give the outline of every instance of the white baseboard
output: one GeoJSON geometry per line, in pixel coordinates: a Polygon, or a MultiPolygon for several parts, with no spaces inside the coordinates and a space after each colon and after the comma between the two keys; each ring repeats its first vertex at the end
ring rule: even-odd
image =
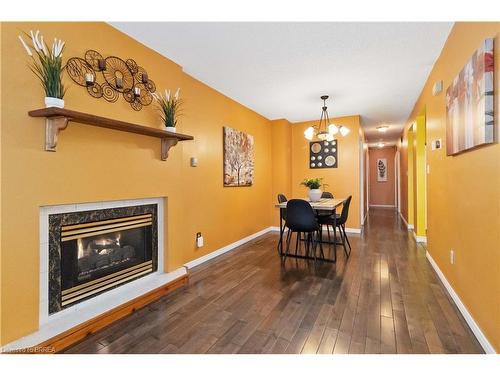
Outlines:
{"type": "MultiPolygon", "coordinates": [[[[277,226],[271,226],[258,232],[241,239],[212,252],[184,264],[187,269],[190,269],[201,264],[219,256],[227,252],[231,251],[240,246],[252,240],[269,232],[279,231],[281,229],[277,226]]],[[[360,234],[362,229],[354,228],[345,228],[347,233],[360,234]]]]}
{"type": "Polygon", "coordinates": [[[361,233],[361,229],[355,228],[347,228],[346,226],[345,231],[348,233],[359,234],[361,233]]]}
{"type": "Polygon", "coordinates": [[[417,243],[427,243],[427,237],[425,236],[417,236],[415,232],[412,229],[412,233],[414,238],[417,243]]]}
{"type": "Polygon", "coordinates": [[[393,205],[380,205],[370,204],[369,207],[384,208],[394,208],[397,206],[393,205]]]}
{"type": "Polygon", "coordinates": [[[229,244],[219,249],[184,264],[184,266],[190,269],[194,267],[210,260],[214,258],[232,250],[239,246],[240,246],[250,241],[271,231],[275,231],[275,230],[279,231],[279,227],[268,227],[258,232],[248,236],[244,238],[229,244]]]}
{"type": "Polygon", "coordinates": [[[442,272],[437,264],[432,257],[429,252],[426,252],[426,257],[453,300],[456,305],[482,347],[487,354],[497,354],[494,348],[481,330],[479,326],[475,321],[473,317],[463,303],[458,295],[454,290],[442,272]]]}

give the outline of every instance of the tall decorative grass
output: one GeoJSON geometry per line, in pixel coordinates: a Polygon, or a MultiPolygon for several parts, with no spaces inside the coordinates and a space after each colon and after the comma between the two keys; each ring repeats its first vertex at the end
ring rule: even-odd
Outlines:
{"type": "Polygon", "coordinates": [[[61,99],[64,97],[66,90],[62,81],[63,69],[62,54],[65,43],[55,38],[50,51],[47,47],[42,36],[39,31],[35,32],[31,31],[25,35],[32,40],[29,46],[20,35],[19,38],[28,55],[32,58],[30,69],[39,79],[47,97],[52,97],[61,99]]]}
{"type": "Polygon", "coordinates": [[[182,114],[182,108],[183,102],[179,95],[180,89],[178,89],[174,95],[171,95],[169,90],[165,90],[165,96],[157,93],[153,94],[156,100],[160,114],[161,119],[166,127],[176,127],[179,118],[182,114]]]}

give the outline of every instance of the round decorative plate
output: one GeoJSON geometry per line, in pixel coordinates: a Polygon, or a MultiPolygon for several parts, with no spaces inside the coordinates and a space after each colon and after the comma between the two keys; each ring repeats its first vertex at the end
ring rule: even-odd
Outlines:
{"type": "Polygon", "coordinates": [[[325,162],[326,166],[329,166],[330,167],[334,165],[336,161],[335,157],[331,155],[330,155],[325,158],[325,162]]]}
{"type": "Polygon", "coordinates": [[[311,151],[314,153],[318,153],[320,152],[322,147],[321,146],[319,143],[314,143],[311,147],[311,151]]]}

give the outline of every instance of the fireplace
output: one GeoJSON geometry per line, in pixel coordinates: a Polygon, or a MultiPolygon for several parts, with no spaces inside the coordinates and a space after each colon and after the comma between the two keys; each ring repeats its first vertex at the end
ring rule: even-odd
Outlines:
{"type": "Polygon", "coordinates": [[[51,314],[156,271],[157,267],[157,205],[134,206],[49,215],[49,313],[51,314]]]}

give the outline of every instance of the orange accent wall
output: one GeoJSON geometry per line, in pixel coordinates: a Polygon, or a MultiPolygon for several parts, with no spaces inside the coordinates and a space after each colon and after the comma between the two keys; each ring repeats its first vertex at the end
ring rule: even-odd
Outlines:
{"type": "Polygon", "coordinates": [[[346,137],[338,136],[338,168],[312,169],[309,168],[309,142],[304,136],[304,132],[307,127],[318,124],[318,120],[296,123],[292,123],[292,184],[291,188],[293,197],[307,197],[308,193],[308,189],[300,184],[305,178],[311,178],[316,177],[323,178],[323,182],[329,185],[324,189],[333,193],[335,197],[344,198],[352,194],[352,199],[350,207],[349,216],[346,227],[360,229],[360,148],[360,117],[356,115],[354,116],[339,117],[331,119],[332,123],[345,126],[349,128],[350,132],[346,137]]]}
{"type": "Polygon", "coordinates": [[[396,151],[395,147],[385,147],[383,148],[369,148],[369,163],[370,178],[369,187],[370,191],[369,196],[369,205],[376,205],[395,206],[395,164],[394,160],[396,151]],[[387,181],[383,182],[377,182],[377,160],[384,157],[387,161],[387,181]]]}
{"type": "MultiPolygon", "coordinates": [[[[181,67],[105,23],[1,23],[1,90],[10,94],[1,96],[1,270],[1,345],[35,331],[38,327],[39,283],[39,207],[45,205],[155,197],[164,197],[167,204],[165,226],[166,270],[172,270],[187,262],[270,226],[273,212],[271,159],[272,151],[270,121],[184,73],[181,67]],[[158,139],[72,123],[60,135],[57,153],[44,152],[44,119],[28,117],[27,112],[43,106],[43,93],[38,82],[28,68],[29,59],[16,35],[31,29],[40,29],[47,41],[57,37],[66,41],[65,57],[81,56],[89,49],[94,49],[107,56],[112,55],[134,59],[147,70],[159,89],[180,87],[185,103],[184,115],[180,120],[179,131],[194,135],[195,141],[180,143],[172,149],[166,163],[160,160],[160,144],[158,139]],[[255,137],[255,184],[250,188],[223,188],[222,128],[225,124],[249,133],[255,137]],[[195,233],[200,230],[205,238],[205,246],[199,250],[195,246],[195,233]],[[195,168],[188,166],[191,155],[199,158],[199,166],[195,168]]],[[[157,114],[151,105],[136,113],[122,98],[115,103],[93,98],[66,76],[67,85],[66,108],[155,127],[162,126],[157,114]]]]}
{"type": "MultiPolygon", "coordinates": [[[[499,45],[500,23],[459,23],[455,24],[438,59],[435,64],[408,120],[405,132],[405,142],[401,150],[403,171],[407,163],[408,127],[415,123],[418,115],[425,109],[427,133],[426,138],[427,162],[431,170],[427,177],[427,246],[429,252],[497,352],[500,350],[500,145],[495,143],[455,156],[446,156],[446,149],[431,150],[431,140],[440,139],[446,145],[446,112],[445,91],[473,53],[486,38],[495,38],[495,68],[494,75],[496,135],[498,140],[500,97],[500,50],[499,45]],[[432,85],[439,80],[443,80],[443,92],[436,96],[432,96],[432,85]],[[450,249],[455,250],[455,265],[450,264],[450,249]]],[[[407,199],[407,190],[402,189],[402,200],[407,199]]],[[[409,183],[403,177],[401,185],[409,183]]],[[[409,214],[404,211],[405,219],[409,214]]]]}
{"type": "MultiPolygon", "coordinates": [[[[272,135],[272,166],[272,194],[273,204],[277,204],[277,195],[281,193],[285,195],[288,199],[292,199],[292,136],[291,123],[283,119],[271,121],[272,135]]],[[[278,226],[279,224],[279,212],[276,208],[274,211],[273,225],[278,226]]]]}

